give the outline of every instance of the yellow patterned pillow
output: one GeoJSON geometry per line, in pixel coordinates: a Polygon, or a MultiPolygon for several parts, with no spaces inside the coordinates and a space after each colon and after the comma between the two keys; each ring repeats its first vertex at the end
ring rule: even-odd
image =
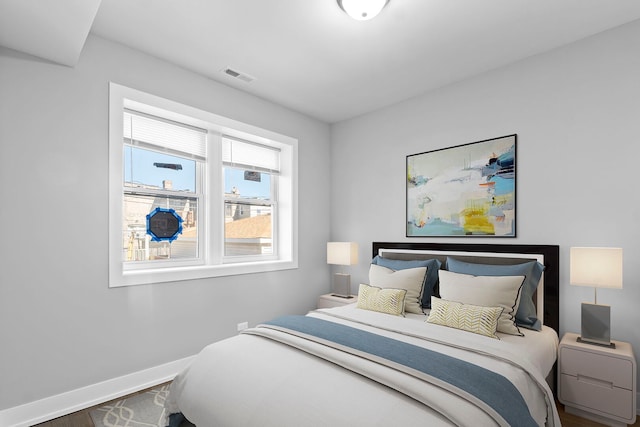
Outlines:
{"type": "Polygon", "coordinates": [[[431,310],[426,322],[450,327],[498,339],[496,333],[500,316],[503,310],[503,307],[486,307],[467,304],[444,300],[432,296],[431,301],[431,310]]]}
{"type": "Polygon", "coordinates": [[[407,291],[403,289],[396,289],[388,288],[384,289],[371,286],[364,284],[360,284],[358,295],[357,307],[362,309],[375,311],[395,315],[404,316],[405,298],[407,291]]]}

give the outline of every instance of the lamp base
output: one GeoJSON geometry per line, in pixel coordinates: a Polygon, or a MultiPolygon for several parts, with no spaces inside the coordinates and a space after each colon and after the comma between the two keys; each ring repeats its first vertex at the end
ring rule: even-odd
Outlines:
{"type": "Polygon", "coordinates": [[[604,305],[586,303],[582,303],[581,310],[581,337],[579,338],[581,342],[608,347],[612,344],[610,340],[610,306],[604,305]]]}
{"type": "Polygon", "coordinates": [[[351,298],[351,292],[350,275],[342,273],[335,273],[334,276],[332,290],[332,295],[345,298],[351,298]]]}

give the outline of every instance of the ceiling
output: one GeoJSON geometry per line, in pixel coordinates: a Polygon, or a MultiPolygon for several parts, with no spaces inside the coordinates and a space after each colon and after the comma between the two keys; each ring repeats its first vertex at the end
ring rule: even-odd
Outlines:
{"type": "Polygon", "coordinates": [[[218,81],[329,123],[348,119],[555,48],[640,18],[640,0],[392,0],[379,16],[369,21],[356,21],[350,18],[331,0],[0,0],[0,45],[69,66],[76,66],[89,33],[124,44],[218,81]],[[234,78],[222,72],[226,67],[242,73],[246,78],[234,78]]]}

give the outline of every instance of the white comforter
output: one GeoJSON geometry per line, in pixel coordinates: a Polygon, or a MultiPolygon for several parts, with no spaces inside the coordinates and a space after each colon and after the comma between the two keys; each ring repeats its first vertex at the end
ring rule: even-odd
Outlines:
{"type": "MultiPolygon", "coordinates": [[[[467,426],[496,425],[494,420],[472,403],[459,400],[435,386],[409,378],[400,378],[395,390],[330,362],[280,343],[249,334],[242,334],[206,347],[188,368],[173,381],[166,406],[169,413],[181,412],[198,427],[215,426],[384,426],[408,424],[467,426]],[[430,401],[428,406],[404,394],[401,390],[420,390],[430,401]]],[[[530,413],[539,425],[560,426],[552,394],[544,379],[556,360],[557,336],[548,327],[541,332],[525,331],[526,337],[500,335],[501,341],[424,322],[425,316],[410,316],[403,318],[358,309],[351,306],[315,311],[308,315],[366,330],[457,357],[492,370],[510,379],[528,404],[530,413]]],[[[341,355],[335,357],[346,358],[345,363],[358,364],[358,368],[376,370],[375,376],[393,375],[372,362],[350,359],[356,356],[341,355]]],[[[302,338],[289,337],[293,344],[302,338]]]]}

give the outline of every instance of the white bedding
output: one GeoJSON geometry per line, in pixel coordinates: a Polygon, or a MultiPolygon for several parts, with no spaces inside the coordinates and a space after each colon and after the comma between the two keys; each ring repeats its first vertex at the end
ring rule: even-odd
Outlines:
{"type": "MultiPolygon", "coordinates": [[[[206,347],[191,365],[173,381],[166,406],[169,413],[181,412],[197,426],[383,426],[420,423],[426,425],[496,425],[470,403],[455,401],[445,394],[429,392],[433,400],[430,408],[399,392],[327,361],[258,336],[243,334],[206,347]],[[454,416],[442,415],[448,412],[454,416]]],[[[410,315],[404,318],[358,309],[353,305],[309,312],[311,316],[370,331],[451,355],[488,368],[509,378],[527,402],[531,415],[539,425],[560,426],[552,395],[544,379],[554,363],[558,339],[554,331],[546,327],[542,332],[525,331],[525,337],[501,335],[499,340],[424,322],[426,316],[410,315]],[[511,362],[496,360],[487,354],[497,355],[511,362]],[[486,355],[462,349],[466,347],[475,348],[486,355]],[[517,367],[525,367],[529,373],[517,367]]],[[[402,387],[424,387],[403,382],[402,387]]]]}
{"type": "MultiPolygon", "coordinates": [[[[559,342],[558,334],[551,328],[543,325],[541,331],[535,331],[520,327],[520,331],[525,335],[522,337],[498,332],[497,334],[500,339],[500,343],[488,341],[484,339],[479,340],[486,344],[488,342],[499,349],[504,348],[511,352],[522,355],[542,373],[546,376],[550,373],[553,368],[556,361],[559,342]]],[[[330,309],[318,310],[321,311],[329,310],[338,313],[344,312],[347,315],[357,309],[355,303],[346,306],[330,309]]],[[[406,318],[420,322],[424,322],[429,313],[429,309],[425,309],[425,315],[420,315],[407,313],[406,318]]],[[[454,332],[450,328],[446,328],[448,332],[454,334],[466,334],[464,331],[454,332]]],[[[436,327],[437,330],[437,325],[433,325],[427,324],[424,328],[436,327]]]]}

